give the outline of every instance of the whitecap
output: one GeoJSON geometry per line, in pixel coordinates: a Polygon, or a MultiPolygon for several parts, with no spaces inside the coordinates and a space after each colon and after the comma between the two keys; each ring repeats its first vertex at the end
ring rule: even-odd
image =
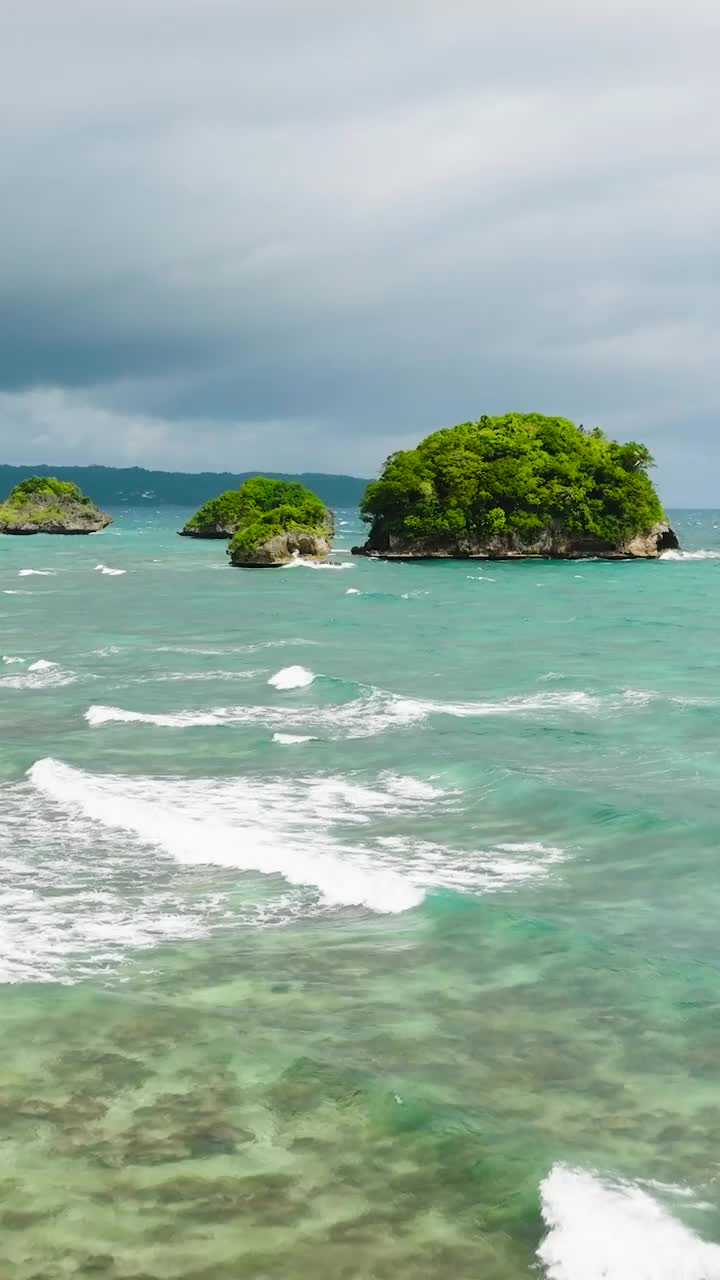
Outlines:
{"type": "Polygon", "coordinates": [[[424,720],[429,712],[421,702],[370,689],[351,701],[337,705],[318,707],[300,705],[215,707],[204,711],[181,711],[172,713],[152,713],[138,712],[110,705],[91,705],[85,713],[85,720],[94,727],[110,723],[140,723],[174,729],[217,726],[231,724],[257,724],[282,731],[292,726],[321,732],[330,739],[371,737],[393,727],[402,727],[424,720]]]}
{"type": "Polygon", "coordinates": [[[318,740],[309,735],[303,735],[291,734],[279,732],[274,732],[272,739],[274,742],[284,745],[296,745],[318,740]]]}
{"type": "Polygon", "coordinates": [[[17,656],[13,656],[3,655],[2,660],[5,665],[25,664],[26,660],[25,658],[17,656]]]}
{"type": "Polygon", "coordinates": [[[170,683],[215,682],[224,682],[250,679],[259,676],[261,672],[254,670],[231,671],[224,669],[211,669],[213,670],[184,672],[178,671],[166,671],[137,677],[131,682],[137,684],[170,683]]]}
{"type": "MultiPolygon", "coordinates": [[[[612,714],[646,706],[657,695],[650,691],[627,690],[614,695],[600,696],[583,691],[539,693],[496,701],[459,703],[439,702],[408,698],[371,687],[361,688],[358,697],[343,703],[319,706],[286,703],[281,706],[221,706],[199,711],[189,710],[162,713],[138,712],[110,705],[92,705],[85,713],[85,718],[92,727],[115,722],[140,723],[175,729],[233,724],[257,724],[282,731],[291,727],[321,731],[324,736],[333,739],[370,737],[392,728],[405,728],[422,723],[431,715],[445,715],[458,718],[520,716],[579,714],[593,716],[612,714]]],[[[283,688],[307,687],[309,671],[300,684],[278,685],[283,688]]],[[[283,670],[271,679],[287,678],[283,670]]]]}
{"type": "Polygon", "coordinates": [[[27,776],[35,790],[66,813],[102,830],[120,830],[186,866],[216,866],[280,878],[303,892],[303,911],[315,901],[330,907],[363,907],[382,914],[403,912],[420,904],[426,891],[491,892],[514,887],[519,881],[547,876],[565,855],[562,850],[536,842],[505,844],[479,850],[457,849],[408,835],[410,816],[458,805],[458,793],[447,793],[428,781],[388,773],[367,784],[346,775],[217,779],[150,778],[95,774],[47,758],[33,765],[27,776]],[[395,821],[402,835],[375,835],[374,820],[395,821]]]}
{"type": "Polygon", "coordinates": [[[537,1252],[548,1280],[720,1280],[720,1245],[703,1240],[639,1185],[620,1179],[607,1179],[583,1169],[557,1164],[542,1183],[540,1193],[542,1213],[548,1232],[537,1252]]]}
{"type": "Polygon", "coordinates": [[[362,594],[360,590],[356,588],[351,587],[351,588],[346,589],[346,594],[351,595],[358,595],[362,594]]]}
{"type": "Polygon", "coordinates": [[[22,690],[43,689],[68,685],[73,683],[77,680],[77,676],[74,672],[63,669],[59,664],[41,658],[27,666],[26,670],[21,673],[0,677],[0,688],[22,690]]]}
{"type": "Polygon", "coordinates": [[[316,570],[342,570],[355,568],[355,566],[351,561],[343,562],[335,562],[327,560],[317,560],[307,559],[300,556],[296,556],[285,565],[280,566],[285,569],[304,567],[316,570]]]}
{"type": "Polygon", "coordinates": [[[326,908],[308,901],[308,895],[297,890],[279,890],[260,901],[229,902],[221,877],[215,883],[203,874],[198,883],[191,882],[185,868],[178,868],[137,839],[118,841],[117,831],[94,822],[72,805],[60,805],[25,780],[3,789],[3,820],[0,824],[0,983],[43,982],[68,983],[92,978],[107,982],[130,952],[247,926],[278,927],[300,914],[317,914],[326,908]],[[128,856],[132,858],[133,875],[128,877],[128,856]]]}
{"type": "Polygon", "coordinates": [[[653,692],[627,689],[617,694],[609,695],[599,695],[580,690],[564,692],[544,692],[525,696],[517,695],[495,702],[469,702],[465,703],[429,702],[425,704],[428,710],[438,714],[444,714],[459,718],[514,715],[529,715],[540,713],[570,712],[594,715],[647,705],[656,696],[653,692]]]}
{"type": "Polygon", "coordinates": [[[712,560],[720,558],[720,550],[709,550],[703,549],[692,551],[685,551],[673,549],[664,552],[660,555],[659,560],[665,562],[678,562],[691,561],[712,560]]]}
{"type": "Polygon", "coordinates": [[[294,665],[282,669],[268,679],[268,684],[279,690],[289,690],[308,687],[312,684],[315,677],[313,672],[299,665],[294,665]]]}
{"type": "Polygon", "coordinates": [[[538,842],[529,842],[515,845],[501,844],[480,849],[462,850],[450,848],[443,843],[400,836],[383,836],[378,838],[387,865],[410,874],[414,883],[426,891],[443,889],[461,893],[476,893],[491,894],[516,887],[520,883],[546,879],[567,856],[564,850],[538,842]]]}
{"type": "Polygon", "coordinates": [[[45,570],[39,570],[26,568],[18,570],[18,576],[24,577],[29,576],[56,576],[55,571],[45,570]]]}
{"type": "Polygon", "coordinates": [[[109,567],[101,563],[95,566],[95,571],[99,571],[102,575],[113,576],[119,576],[127,573],[127,569],[109,567]]]}
{"type": "Polygon", "coordinates": [[[405,876],[378,863],[371,867],[354,857],[355,851],[332,835],[342,812],[344,821],[365,822],[372,811],[392,811],[399,798],[337,778],[234,780],[230,783],[213,780],[151,779],[96,775],[45,758],[32,766],[28,775],[34,788],[60,805],[76,811],[102,826],[127,831],[186,865],[216,865],[281,877],[292,885],[314,887],[331,906],[361,906],[382,914],[403,912],[421,903],[424,893],[405,876]]]}
{"type": "Polygon", "coordinates": [[[292,637],[275,640],[263,641],[231,646],[215,646],[177,645],[173,644],[159,645],[155,647],[155,652],[168,652],[202,656],[215,656],[235,654],[255,653],[267,649],[302,646],[318,646],[321,642],[317,640],[298,637],[292,637]]]}

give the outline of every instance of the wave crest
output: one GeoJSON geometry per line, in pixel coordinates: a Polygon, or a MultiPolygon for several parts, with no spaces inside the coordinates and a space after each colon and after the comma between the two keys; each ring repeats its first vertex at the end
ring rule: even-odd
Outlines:
{"type": "Polygon", "coordinates": [[[676,562],[693,561],[712,560],[720,558],[720,550],[701,549],[693,551],[671,550],[662,553],[659,558],[662,562],[676,562]]]}
{"type": "MultiPolygon", "coordinates": [[[[310,729],[330,739],[371,737],[390,729],[418,725],[434,714],[458,718],[582,714],[592,716],[615,714],[644,707],[657,695],[650,691],[627,690],[611,695],[596,695],[584,691],[562,692],[549,691],[499,700],[457,703],[408,698],[373,687],[361,687],[357,697],[347,702],[325,705],[243,706],[222,706],[199,711],[183,710],[165,713],[138,712],[114,706],[91,705],[85,713],[85,719],[92,727],[110,723],[140,723],[176,729],[234,724],[254,724],[275,730],[310,729]]],[[[304,671],[304,668],[286,668],[272,679],[295,680],[286,673],[304,671]]],[[[308,683],[306,672],[302,684],[277,684],[278,689],[299,688],[308,683]]]]}
{"type": "Polygon", "coordinates": [[[10,688],[20,690],[45,689],[65,686],[76,682],[77,677],[76,673],[62,668],[59,664],[44,659],[40,659],[28,665],[21,673],[0,677],[0,688],[10,688]]]}
{"type": "Polygon", "coordinates": [[[308,687],[312,684],[315,677],[313,672],[300,665],[293,665],[282,669],[269,678],[267,684],[279,690],[289,690],[308,687]]]}
{"type": "MultiPolygon", "coordinates": [[[[720,1280],[720,1246],[703,1240],[639,1185],[623,1180],[607,1180],[586,1170],[557,1164],[540,1186],[541,1211],[549,1231],[538,1250],[538,1257],[545,1269],[547,1280],[720,1280]]],[[[666,1188],[671,1193],[684,1196],[683,1189],[666,1188]]]]}

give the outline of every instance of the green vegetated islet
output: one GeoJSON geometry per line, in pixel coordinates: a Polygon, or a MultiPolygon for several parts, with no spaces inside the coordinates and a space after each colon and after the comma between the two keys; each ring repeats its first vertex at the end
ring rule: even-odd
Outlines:
{"type": "Polygon", "coordinates": [[[91,532],[111,524],[110,517],[99,511],[89,496],[85,495],[75,483],[50,476],[30,476],[13,487],[4,502],[0,503],[0,530],[7,532],[18,531],[28,532],[33,531],[70,532],[91,532]]]}
{"type": "Polygon", "coordinates": [[[548,527],[614,544],[633,533],[648,531],[665,516],[647,470],[654,462],[646,446],[633,442],[620,444],[608,439],[600,429],[585,430],[566,419],[535,414],[509,414],[499,417],[487,417],[432,433],[415,448],[390,455],[379,479],[370,483],[360,505],[364,521],[372,525],[370,544],[381,546],[388,537],[451,539],[469,531],[483,538],[512,533],[528,543],[548,527]]]}
{"type": "Polygon", "coordinates": [[[201,535],[204,529],[224,529],[231,538],[229,550],[237,552],[250,551],[275,536],[295,529],[320,535],[328,532],[329,512],[318,497],[298,482],[289,482],[258,476],[245,481],[237,490],[227,491],[205,503],[186,524],[183,533],[201,535]]]}

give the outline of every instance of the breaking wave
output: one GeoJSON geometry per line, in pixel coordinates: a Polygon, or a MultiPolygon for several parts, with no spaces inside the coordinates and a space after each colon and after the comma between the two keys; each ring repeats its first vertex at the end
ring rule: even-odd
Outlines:
{"type": "Polygon", "coordinates": [[[285,569],[291,569],[303,567],[315,570],[343,570],[356,568],[352,562],[317,561],[297,556],[281,567],[285,569]]]}
{"type": "Polygon", "coordinates": [[[113,576],[119,576],[127,573],[127,569],[117,568],[112,568],[100,563],[95,566],[95,571],[99,571],[102,575],[113,576]]]}
{"type": "MultiPolygon", "coordinates": [[[[36,797],[54,807],[44,818],[54,833],[62,815],[73,860],[85,841],[90,852],[85,871],[97,891],[106,885],[93,851],[104,832],[123,831],[137,842],[124,852],[134,868],[128,891],[157,876],[166,885],[168,872],[159,864],[142,860],[142,850],[158,850],[179,864],[247,873],[282,881],[295,893],[291,915],[341,908],[361,908],[380,914],[402,913],[420,905],[427,891],[490,892],[548,872],[563,856],[562,851],[539,843],[501,844],[486,850],[456,849],[412,835],[413,818],[425,822],[429,814],[441,815],[462,802],[458,793],[446,792],[423,780],[385,773],[366,784],[346,776],[268,777],[217,779],[154,778],[96,774],[47,758],[34,763],[27,776],[36,797]],[[384,832],[395,825],[396,835],[375,834],[374,823],[380,818],[384,832]]],[[[184,916],[180,929],[201,927],[194,914],[190,926],[184,916]]],[[[123,859],[115,840],[109,844],[115,858],[123,859]]],[[[8,850],[16,855],[16,843],[10,842],[8,850]]],[[[166,918],[163,930],[173,934],[166,918]]]]}
{"type": "MultiPolygon", "coordinates": [[[[0,688],[25,689],[45,689],[53,687],[60,687],[74,683],[77,679],[76,673],[64,669],[58,664],[44,659],[40,659],[28,665],[22,672],[10,675],[0,676],[0,688]]],[[[15,659],[14,662],[23,662],[23,659],[15,659]]]]}
{"type": "Polygon", "coordinates": [[[300,665],[294,665],[282,669],[269,678],[267,684],[279,690],[289,690],[309,687],[315,678],[314,673],[300,665]]]}
{"type": "MultiPolygon", "coordinates": [[[[560,1164],[554,1167],[540,1187],[542,1213],[548,1232],[537,1253],[548,1280],[720,1280],[720,1246],[703,1240],[642,1186],[628,1181],[604,1179],[589,1171],[560,1164]]],[[[680,1198],[686,1203],[692,1193],[683,1188],[664,1187],[667,1198],[680,1198]]]]}
{"type": "Polygon", "coordinates": [[[27,568],[18,570],[18,576],[22,577],[31,576],[56,576],[55,571],[53,570],[39,570],[27,568]]]}
{"type": "MultiPolygon", "coordinates": [[[[548,691],[496,701],[444,702],[408,698],[373,687],[360,687],[359,696],[347,702],[328,705],[285,704],[281,706],[222,706],[199,711],[189,710],[161,713],[139,712],[109,705],[91,705],[85,713],[86,722],[95,727],[110,723],[140,723],[176,729],[234,724],[257,724],[282,731],[296,728],[311,729],[330,739],[371,737],[390,729],[414,726],[435,715],[459,718],[519,716],[555,716],[569,713],[597,716],[641,708],[658,695],[648,691],[626,690],[614,695],[595,695],[583,691],[565,692],[548,691]]],[[[285,673],[305,671],[301,668],[287,668],[272,679],[300,679],[296,674],[290,677],[285,673]]],[[[278,689],[299,688],[309,683],[307,671],[302,684],[278,684],[278,689]]]]}
{"type": "Polygon", "coordinates": [[[693,561],[709,560],[720,559],[720,550],[709,550],[701,549],[693,551],[671,550],[664,552],[660,555],[659,560],[666,562],[693,561]]]}
{"type": "Polygon", "coordinates": [[[291,885],[315,888],[331,906],[361,906],[380,913],[402,912],[420,904],[424,893],[398,870],[353,859],[357,851],[332,836],[344,809],[343,822],[366,822],[370,814],[423,802],[404,800],[393,791],[369,789],[340,778],[313,778],[291,781],[275,779],[225,782],[206,780],[162,780],[94,775],[47,758],[33,765],[28,776],[36,789],[59,804],[73,809],[102,826],[128,831],[187,865],[216,865],[281,877],[291,885]]]}

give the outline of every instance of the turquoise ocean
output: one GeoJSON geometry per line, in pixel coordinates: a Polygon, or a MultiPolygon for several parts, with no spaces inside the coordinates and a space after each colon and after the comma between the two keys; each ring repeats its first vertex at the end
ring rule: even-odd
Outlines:
{"type": "Polygon", "coordinates": [[[716,1280],[720,1275],[720,512],[674,513],[684,550],[655,563],[378,563],[348,555],[362,534],[355,512],[340,513],[333,563],[257,572],[230,569],[223,544],[177,538],[185,510],[119,510],[109,530],[86,539],[0,539],[0,1276],[9,1280],[281,1280],[716,1280]]]}

